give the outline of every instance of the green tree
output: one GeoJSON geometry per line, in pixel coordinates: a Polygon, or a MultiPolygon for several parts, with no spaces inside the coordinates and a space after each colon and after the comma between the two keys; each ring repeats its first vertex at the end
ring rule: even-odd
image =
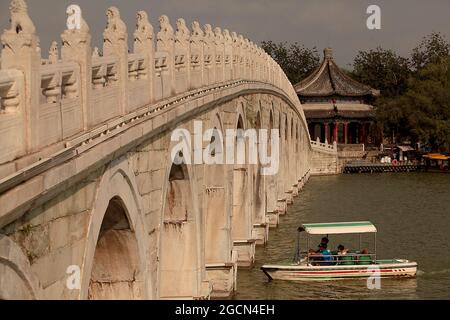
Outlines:
{"type": "Polygon", "coordinates": [[[450,44],[446,41],[441,33],[437,32],[433,32],[422,40],[418,47],[413,49],[411,56],[411,60],[413,68],[417,71],[422,69],[429,64],[435,64],[440,62],[444,58],[448,58],[450,55],[450,44]]]}
{"type": "Polygon", "coordinates": [[[378,48],[367,51],[359,51],[353,62],[353,77],[357,80],[363,83],[381,91],[382,96],[387,97],[397,96],[403,94],[407,88],[407,82],[411,72],[409,60],[396,54],[393,50],[386,50],[380,47],[376,47],[378,48]]]}
{"type": "Polygon", "coordinates": [[[295,84],[299,82],[307,76],[320,65],[320,57],[316,48],[309,49],[304,46],[297,43],[291,44],[284,42],[276,43],[272,41],[262,41],[261,46],[282,68],[291,82],[291,83],[295,84]]]}
{"type": "Polygon", "coordinates": [[[429,64],[418,72],[414,77],[411,77],[408,83],[408,89],[405,94],[399,97],[381,99],[378,104],[377,109],[377,114],[378,120],[384,124],[387,134],[393,134],[399,139],[409,139],[415,143],[420,142],[423,144],[428,144],[434,151],[446,151],[450,150],[450,57],[433,64],[429,64]]]}

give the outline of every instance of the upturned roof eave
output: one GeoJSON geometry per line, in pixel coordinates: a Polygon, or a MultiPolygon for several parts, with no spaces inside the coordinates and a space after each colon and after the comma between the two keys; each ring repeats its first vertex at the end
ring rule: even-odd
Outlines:
{"type": "Polygon", "coordinates": [[[376,97],[380,95],[380,91],[363,84],[353,79],[342,71],[333,60],[332,56],[325,56],[325,57],[320,67],[316,69],[313,73],[295,85],[294,88],[299,96],[308,97],[327,97],[337,95],[347,97],[360,97],[369,96],[376,97]],[[320,91],[307,92],[309,87],[310,87],[318,81],[326,69],[328,67],[328,79],[330,87],[334,89],[332,92],[318,92],[320,91]],[[336,85],[333,80],[333,74],[335,73],[354,87],[359,87],[361,92],[347,92],[340,90],[336,90],[336,85]]]}

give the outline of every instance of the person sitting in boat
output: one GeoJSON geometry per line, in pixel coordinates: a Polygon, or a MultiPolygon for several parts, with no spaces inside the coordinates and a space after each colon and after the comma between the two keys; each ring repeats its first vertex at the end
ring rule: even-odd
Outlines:
{"type": "Polygon", "coordinates": [[[322,257],[322,261],[323,261],[322,265],[333,265],[334,263],[334,258],[331,253],[330,250],[327,249],[327,244],[323,243],[322,242],[319,246],[319,251],[322,257]]]}
{"type": "Polygon", "coordinates": [[[329,241],[328,237],[324,237],[321,239],[321,243],[319,245],[320,248],[320,245],[325,245],[327,248],[329,241]]]}
{"type": "Polygon", "coordinates": [[[322,261],[322,254],[317,251],[313,250],[314,249],[309,249],[308,253],[309,261],[310,261],[312,265],[320,265],[320,261],[322,261]]]}
{"type": "Polygon", "coordinates": [[[367,249],[363,249],[360,253],[359,257],[358,258],[358,264],[361,265],[368,265],[372,264],[372,259],[370,255],[369,254],[369,250],[367,249]]]}
{"type": "Polygon", "coordinates": [[[350,255],[348,255],[348,249],[346,249],[342,244],[338,246],[338,251],[337,253],[339,262],[338,263],[338,264],[343,265],[352,265],[353,263],[353,257],[350,255]]]}
{"type": "Polygon", "coordinates": [[[342,244],[338,246],[338,253],[336,253],[340,256],[342,256],[347,255],[348,251],[349,250],[345,248],[344,245],[343,246],[342,244]]]}

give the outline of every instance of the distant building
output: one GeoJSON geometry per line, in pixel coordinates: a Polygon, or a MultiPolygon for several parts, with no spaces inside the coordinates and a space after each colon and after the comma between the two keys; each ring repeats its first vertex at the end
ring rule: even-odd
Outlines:
{"type": "Polygon", "coordinates": [[[375,97],[379,96],[380,92],[352,79],[334,63],[332,49],[328,48],[324,50],[324,60],[321,66],[306,78],[294,86],[301,102],[306,116],[311,137],[315,141],[318,137],[322,143],[326,140],[331,144],[335,141],[339,144],[380,144],[380,138],[375,126],[375,115],[372,103],[375,97]]]}

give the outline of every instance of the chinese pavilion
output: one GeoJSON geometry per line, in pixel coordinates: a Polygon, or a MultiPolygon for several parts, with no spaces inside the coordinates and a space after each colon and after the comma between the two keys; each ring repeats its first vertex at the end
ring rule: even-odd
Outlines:
{"type": "Polygon", "coordinates": [[[372,105],[374,98],[381,93],[377,90],[373,89],[352,79],[334,63],[332,49],[328,48],[324,51],[324,60],[321,66],[301,82],[294,86],[301,102],[306,116],[311,137],[314,141],[318,139],[322,142],[345,144],[378,144],[380,139],[375,125],[375,116],[374,109],[372,105]]]}

